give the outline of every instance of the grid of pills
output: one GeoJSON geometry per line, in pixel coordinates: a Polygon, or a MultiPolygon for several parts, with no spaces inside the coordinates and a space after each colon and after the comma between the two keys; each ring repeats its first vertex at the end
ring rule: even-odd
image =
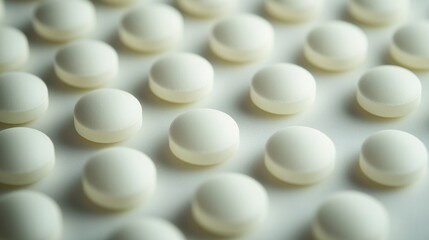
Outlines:
{"type": "Polygon", "coordinates": [[[429,77],[429,2],[416,0],[229,0],[125,1],[117,0],[90,0],[0,1],[0,142],[0,239],[108,239],[121,240],[144,239],[256,239],[337,240],[428,239],[429,233],[421,223],[429,219],[427,170],[429,135],[426,95],[429,77]]]}

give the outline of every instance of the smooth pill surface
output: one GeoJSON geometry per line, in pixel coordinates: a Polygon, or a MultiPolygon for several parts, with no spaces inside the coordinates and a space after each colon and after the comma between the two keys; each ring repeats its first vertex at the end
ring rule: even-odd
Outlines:
{"type": "Polygon", "coordinates": [[[389,217],[387,212],[382,204],[372,197],[363,193],[352,191],[346,191],[334,195],[324,202],[319,208],[313,222],[312,229],[317,240],[360,240],[364,239],[369,240],[383,240],[387,237],[389,229],[389,217]]]}
{"type": "Polygon", "coordinates": [[[110,143],[122,141],[129,138],[141,128],[142,122],[142,109],[139,101],[134,96],[127,92],[115,89],[103,89],[91,92],[81,97],[75,106],[74,113],[74,124],[77,132],[83,137],[91,141],[101,143],[110,143]]]}
{"type": "Polygon", "coordinates": [[[391,55],[397,62],[406,67],[425,70],[429,69],[429,21],[422,21],[403,26],[396,31],[393,36],[392,41],[390,45],[390,51],[391,55]]]}
{"type": "Polygon", "coordinates": [[[150,158],[144,154],[134,149],[121,147],[117,147],[99,151],[92,157],[88,161],[85,166],[82,178],[83,188],[86,195],[91,201],[100,206],[105,208],[117,210],[124,210],[134,207],[143,202],[151,197],[156,187],[156,170],[155,166],[150,158]]]}
{"type": "Polygon", "coordinates": [[[207,230],[218,235],[231,236],[241,235],[252,230],[263,222],[268,209],[268,197],[266,191],[260,183],[245,175],[239,174],[228,173],[218,175],[207,180],[198,188],[193,198],[191,206],[193,216],[198,224],[207,230]]]}
{"type": "Polygon", "coordinates": [[[268,13],[277,19],[285,21],[290,21],[295,22],[308,20],[315,17],[315,16],[319,15],[323,8],[324,4],[324,0],[265,0],[265,6],[268,13]]]}
{"type": "Polygon", "coordinates": [[[192,15],[199,17],[215,17],[223,15],[227,13],[232,9],[236,2],[236,0],[178,0],[178,4],[181,9],[192,15]]]}
{"type": "Polygon", "coordinates": [[[72,86],[82,88],[90,88],[99,87],[106,84],[116,77],[118,70],[118,56],[115,50],[109,45],[103,42],[95,40],[83,40],[81,41],[73,42],[60,48],[55,57],[54,66],[55,71],[58,77],[65,83],[72,86]]]}
{"type": "Polygon", "coordinates": [[[89,1],[82,0],[68,1],[56,1],[50,0],[40,4],[36,9],[33,18],[32,23],[35,30],[42,37],[52,41],[59,41],[59,42],[72,40],[83,36],[89,33],[94,28],[96,20],[94,5],[89,1]]]}
{"type": "Polygon", "coordinates": [[[19,30],[14,28],[8,27],[0,27],[0,72],[5,71],[9,71],[18,69],[22,67],[27,61],[29,57],[29,46],[28,41],[25,35],[19,30]]]}
{"type": "Polygon", "coordinates": [[[210,48],[217,56],[225,60],[235,62],[245,62],[254,61],[261,58],[269,53],[272,49],[274,38],[274,32],[270,23],[264,19],[258,16],[249,14],[242,14],[228,18],[217,23],[212,30],[210,38],[210,48]]]}
{"type": "Polygon", "coordinates": [[[178,44],[182,37],[183,27],[183,18],[179,12],[174,8],[168,5],[158,4],[154,4],[138,8],[132,10],[125,15],[122,20],[119,29],[119,36],[123,44],[134,50],[142,52],[157,52],[164,51],[173,47],[178,44]]]}
{"type": "Polygon", "coordinates": [[[174,155],[185,162],[197,165],[210,165],[220,163],[232,157],[237,150],[239,143],[239,129],[235,121],[230,116],[223,112],[212,109],[198,109],[191,110],[176,117],[171,124],[169,132],[169,145],[171,150],[174,155]]]}
{"type": "Polygon", "coordinates": [[[356,19],[361,22],[372,25],[383,25],[390,24],[404,18],[408,13],[410,2],[409,0],[376,0],[378,1],[370,0],[348,0],[348,9],[351,15],[356,19]]]}
{"type": "Polygon", "coordinates": [[[3,195],[0,199],[0,239],[15,240],[32,240],[36,239],[45,240],[58,240],[62,239],[62,215],[59,206],[49,197],[43,194],[31,191],[17,191],[3,195]]]}
{"type": "Polygon", "coordinates": [[[11,124],[19,124],[28,122],[36,119],[42,115],[47,109],[49,104],[48,89],[45,83],[38,77],[29,73],[19,72],[9,72],[0,74],[0,122],[11,124]]]}
{"type": "Polygon", "coordinates": [[[389,118],[400,117],[407,115],[418,107],[421,101],[422,87],[419,78],[412,72],[404,68],[396,66],[378,66],[368,71],[360,78],[357,89],[357,100],[361,107],[370,113],[377,116],[389,118]]]}
{"type": "Polygon", "coordinates": [[[286,128],[277,132],[271,136],[267,142],[265,149],[265,163],[269,172],[279,179],[286,182],[294,184],[314,184],[324,179],[330,175],[334,169],[336,152],[334,144],[328,136],[318,130],[307,127],[295,126],[286,128]]]}
{"type": "Polygon", "coordinates": [[[11,185],[23,185],[33,183],[45,177],[52,169],[55,163],[55,153],[54,146],[50,138],[43,133],[35,129],[22,127],[15,128],[10,128],[0,131],[0,183],[11,185]]]}
{"type": "Polygon", "coordinates": [[[149,85],[152,92],[160,98],[167,101],[175,103],[187,103],[196,101],[206,96],[211,91],[213,83],[214,73],[212,65],[205,59],[197,55],[189,53],[178,53],[160,59],[151,67],[149,77],[149,85]]]}
{"type": "Polygon", "coordinates": [[[165,240],[184,240],[186,239],[182,232],[173,224],[165,220],[157,218],[144,218],[135,220],[125,225],[115,233],[112,240],[165,240]]]}
{"type": "Polygon", "coordinates": [[[333,71],[345,71],[356,67],[365,61],[367,53],[368,43],[367,37],[363,31],[354,25],[340,21],[332,21],[319,26],[314,29],[308,34],[304,47],[304,54],[307,60],[314,65],[324,70],[333,71]]]}
{"type": "Polygon", "coordinates": [[[397,130],[385,130],[376,133],[367,138],[363,144],[360,152],[359,165],[366,176],[374,181],[383,185],[392,186],[402,186],[410,184],[414,182],[426,173],[428,157],[427,150],[424,144],[417,138],[409,133],[397,130]]]}
{"type": "Polygon", "coordinates": [[[252,80],[250,91],[250,96],[254,104],[265,111],[276,114],[294,114],[306,110],[313,104],[316,94],[316,85],[315,80],[311,73],[305,69],[297,65],[291,64],[275,64],[264,68],[256,73],[252,80]]]}

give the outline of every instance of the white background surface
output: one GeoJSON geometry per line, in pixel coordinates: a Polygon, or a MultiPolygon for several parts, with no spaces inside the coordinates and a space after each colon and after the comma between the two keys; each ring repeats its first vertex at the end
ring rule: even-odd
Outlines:
{"type": "MultiPolygon", "coordinates": [[[[386,120],[370,116],[356,106],[355,91],[357,81],[364,71],[373,66],[391,63],[386,49],[393,33],[403,22],[388,27],[374,28],[361,26],[369,38],[369,56],[364,65],[352,71],[341,73],[325,73],[310,66],[302,59],[302,47],[306,34],[314,27],[326,21],[336,19],[352,21],[346,12],[344,0],[327,0],[323,14],[316,20],[300,24],[279,23],[271,19],[276,35],[274,51],[266,59],[247,65],[228,64],[212,56],[207,46],[208,35],[216,20],[201,20],[185,15],[185,30],[183,42],[175,51],[188,51],[197,53],[209,59],[215,68],[215,82],[213,91],[206,99],[191,105],[172,105],[156,98],[148,89],[147,80],[148,69],[155,60],[166,54],[148,55],[133,53],[118,42],[117,29],[120,18],[132,6],[112,7],[94,2],[97,10],[97,28],[88,38],[100,39],[113,45],[120,55],[120,75],[110,86],[128,91],[140,99],[143,109],[143,129],[131,139],[116,145],[133,147],[144,152],[152,158],[158,170],[158,187],[152,200],[147,204],[128,212],[107,212],[94,207],[83,195],[80,182],[82,168],[89,157],[97,151],[110,146],[93,144],[83,140],[74,130],[72,119],[74,104],[86,92],[66,86],[55,77],[52,67],[53,56],[61,44],[54,44],[38,38],[31,28],[31,15],[38,1],[10,0],[6,3],[6,14],[2,24],[16,27],[24,31],[30,41],[31,57],[24,70],[40,76],[49,86],[50,107],[42,118],[25,125],[41,130],[51,137],[56,147],[57,162],[54,170],[48,177],[33,185],[21,188],[40,191],[52,197],[59,203],[64,215],[64,240],[94,240],[109,239],[112,233],[123,224],[139,217],[152,216],[165,218],[177,224],[189,239],[220,239],[206,233],[197,227],[191,218],[189,208],[192,195],[198,186],[206,179],[220,172],[238,172],[248,174],[262,183],[268,192],[270,200],[270,210],[266,221],[262,226],[241,239],[273,239],[302,240],[311,239],[309,229],[312,217],[321,202],[335,192],[352,189],[368,193],[381,201],[390,213],[391,221],[390,240],[429,240],[429,182],[426,176],[411,187],[396,189],[386,189],[370,183],[356,172],[356,163],[361,144],[370,134],[383,129],[398,129],[407,131],[417,136],[428,146],[429,140],[429,72],[417,72],[423,86],[422,103],[417,111],[401,119],[386,120]],[[262,165],[264,146],[268,138],[276,131],[291,125],[302,125],[317,128],[332,138],[337,148],[337,166],[332,176],[319,184],[306,187],[298,187],[284,184],[270,176],[262,165]],[[238,123],[241,133],[239,150],[234,158],[218,166],[203,168],[192,167],[177,160],[169,151],[167,143],[168,128],[172,120],[179,114],[197,107],[215,108],[230,114],[238,123]],[[290,62],[302,65],[313,73],[317,82],[317,95],[315,103],[311,109],[301,114],[292,116],[274,116],[258,110],[249,100],[249,84],[253,74],[264,66],[278,62],[290,62]]],[[[406,23],[429,18],[429,0],[414,0],[406,23]]],[[[266,17],[260,0],[240,0],[235,12],[250,12],[266,17]]],[[[18,189],[2,186],[0,195],[18,189]]],[[[1,129],[12,126],[0,125],[1,129]]],[[[141,1],[148,4],[155,1],[141,1]]]]}

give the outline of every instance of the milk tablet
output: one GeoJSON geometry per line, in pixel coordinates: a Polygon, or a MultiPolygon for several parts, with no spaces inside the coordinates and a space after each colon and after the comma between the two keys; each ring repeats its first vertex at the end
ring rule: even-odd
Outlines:
{"type": "Polygon", "coordinates": [[[190,14],[199,17],[216,17],[222,15],[224,15],[231,10],[236,3],[236,0],[178,0],[178,4],[181,9],[190,14]]]}
{"type": "Polygon", "coordinates": [[[387,239],[389,224],[389,219],[388,214],[382,204],[372,197],[363,193],[351,191],[347,191],[336,194],[323,203],[319,208],[313,222],[312,229],[317,240],[360,240],[364,239],[371,240],[382,240],[387,239]]]}
{"type": "Polygon", "coordinates": [[[250,90],[250,96],[254,104],[265,111],[276,114],[294,114],[306,110],[313,104],[316,94],[316,85],[314,77],[305,69],[297,65],[291,64],[275,64],[264,68],[256,73],[252,80],[250,90]]]}
{"type": "Polygon", "coordinates": [[[180,13],[175,8],[162,4],[154,4],[133,9],[124,16],[119,27],[119,36],[124,45],[134,50],[144,52],[157,52],[164,51],[173,47],[181,40],[183,29],[183,19],[180,13]]]}
{"type": "Polygon", "coordinates": [[[414,110],[419,106],[421,98],[422,90],[421,84],[419,79],[415,74],[408,70],[397,66],[378,66],[368,71],[360,78],[357,89],[357,100],[361,107],[370,113],[378,116],[390,118],[397,117],[401,117],[408,114],[414,110]]]}
{"type": "Polygon", "coordinates": [[[45,177],[53,168],[55,161],[55,152],[53,143],[48,136],[38,130],[22,127],[17,127],[15,128],[10,128],[0,131],[0,183],[11,185],[23,185],[33,183],[45,177]]]}
{"type": "Polygon", "coordinates": [[[198,109],[191,110],[176,117],[171,124],[169,132],[169,145],[172,153],[180,159],[186,162],[197,165],[210,165],[222,162],[232,157],[237,150],[239,143],[239,129],[236,123],[230,116],[223,112],[212,109],[198,109]]]}
{"type": "Polygon", "coordinates": [[[274,38],[274,32],[270,23],[264,19],[258,16],[249,14],[243,14],[228,18],[217,23],[213,29],[210,38],[210,48],[216,55],[225,60],[235,62],[245,62],[254,61],[268,54],[272,49],[274,38]]]}
{"type": "Polygon", "coordinates": [[[142,109],[138,100],[132,95],[125,91],[114,89],[104,89],[91,92],[81,97],[74,107],[74,124],[77,132],[83,137],[91,141],[101,143],[110,143],[122,141],[129,138],[141,128],[142,122],[142,109]]]}
{"type": "Polygon", "coordinates": [[[409,0],[376,0],[378,1],[370,0],[348,0],[348,10],[353,17],[359,21],[367,24],[376,25],[384,25],[392,23],[404,18],[408,13],[410,2],[409,0]]]}
{"type": "Polygon", "coordinates": [[[265,6],[268,13],[277,19],[285,21],[303,21],[308,20],[315,17],[315,16],[319,15],[323,8],[324,4],[324,0],[265,0],[265,6]]]}
{"type": "Polygon", "coordinates": [[[218,235],[231,236],[241,235],[248,232],[262,223],[266,215],[268,208],[268,197],[266,192],[262,185],[253,179],[245,175],[239,174],[229,173],[219,175],[206,180],[197,190],[193,198],[191,206],[193,216],[198,224],[207,230],[218,235]]]}
{"type": "Polygon", "coordinates": [[[149,86],[153,93],[160,98],[170,102],[179,103],[187,103],[196,101],[206,96],[212,89],[214,74],[213,68],[207,60],[197,55],[189,53],[180,53],[164,57],[154,63],[150,70],[149,79],[149,86]]]}
{"type": "Polygon", "coordinates": [[[0,27],[0,72],[4,71],[8,71],[15,70],[20,68],[27,62],[29,55],[29,46],[28,41],[25,35],[19,30],[14,28],[8,27],[0,27]]]}
{"type": "Polygon", "coordinates": [[[91,201],[100,206],[108,209],[121,210],[132,208],[151,197],[156,187],[156,170],[155,166],[150,158],[144,154],[134,149],[121,147],[110,148],[97,152],[94,156],[90,158],[85,166],[82,178],[83,188],[86,195],[91,201]]]}
{"type": "Polygon", "coordinates": [[[50,198],[43,194],[31,191],[17,191],[3,195],[0,199],[0,239],[15,240],[32,240],[36,239],[45,240],[58,240],[62,239],[62,216],[59,206],[50,198]]]}
{"type": "Polygon", "coordinates": [[[28,122],[36,119],[42,115],[47,109],[49,104],[48,91],[46,84],[38,77],[29,73],[19,72],[9,72],[0,74],[0,122],[11,124],[19,124],[28,122]]]}
{"type": "Polygon", "coordinates": [[[269,172],[279,179],[286,182],[294,184],[313,184],[322,180],[329,176],[334,169],[336,152],[334,143],[323,133],[313,128],[297,126],[292,126],[279,131],[272,135],[267,142],[265,149],[265,163],[269,172]]]}
{"type": "Polygon", "coordinates": [[[35,10],[32,22],[35,31],[42,37],[52,41],[67,41],[81,37],[89,33],[94,28],[96,20],[94,5],[89,1],[84,0],[66,1],[56,1],[50,0],[40,4],[35,10]]]}
{"type": "Polygon", "coordinates": [[[364,174],[374,181],[383,185],[392,186],[402,186],[410,184],[418,179],[426,172],[428,157],[427,150],[424,144],[417,138],[409,133],[397,130],[385,130],[376,133],[367,138],[363,144],[360,153],[359,164],[364,174]]]}
{"type": "Polygon", "coordinates": [[[352,24],[340,21],[332,21],[317,27],[308,34],[304,47],[304,54],[307,60],[314,65],[322,69],[330,71],[343,71],[351,69],[363,63],[366,58],[368,45],[368,41],[364,32],[352,24]]]}
{"type": "Polygon", "coordinates": [[[429,68],[429,21],[421,21],[423,22],[418,22],[408,25],[406,25],[400,28],[394,33],[390,47],[390,52],[393,58],[399,63],[404,66],[416,69],[428,70],[429,68]]]}
{"type": "Polygon", "coordinates": [[[83,40],[81,41],[73,42],[59,49],[55,57],[54,68],[57,75],[63,82],[72,86],[82,88],[90,88],[99,87],[106,84],[116,77],[118,70],[118,56],[115,50],[109,45],[103,42],[94,40],[83,40]]]}
{"type": "Polygon", "coordinates": [[[144,218],[135,220],[125,225],[119,230],[114,234],[113,240],[158,240],[184,240],[186,239],[182,232],[175,226],[169,222],[162,219],[156,218],[144,218]]]}

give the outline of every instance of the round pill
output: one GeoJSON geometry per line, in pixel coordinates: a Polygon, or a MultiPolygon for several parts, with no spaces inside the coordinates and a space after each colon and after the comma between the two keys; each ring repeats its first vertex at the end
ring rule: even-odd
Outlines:
{"type": "Polygon", "coordinates": [[[49,105],[48,90],[46,84],[41,79],[34,75],[22,72],[9,72],[0,74],[0,122],[11,124],[19,124],[28,122],[34,120],[39,117],[45,112],[49,105]]]}
{"type": "Polygon", "coordinates": [[[320,14],[324,4],[324,0],[265,0],[265,6],[268,13],[277,19],[285,21],[303,21],[311,19],[320,14]]]}
{"type": "Polygon", "coordinates": [[[274,38],[274,32],[272,27],[269,22],[259,16],[248,14],[241,14],[218,22],[212,30],[210,38],[210,48],[216,55],[225,60],[235,62],[247,62],[254,61],[268,54],[272,49],[274,38]]]}
{"type": "Polygon", "coordinates": [[[357,89],[357,100],[361,107],[370,113],[377,116],[389,118],[400,117],[408,114],[418,107],[420,103],[422,91],[420,80],[415,74],[408,70],[397,66],[378,66],[368,71],[360,78],[357,89]]]}
{"type": "Polygon", "coordinates": [[[84,40],[70,43],[60,49],[55,56],[54,67],[57,76],[65,83],[75,87],[84,88],[90,88],[99,87],[106,84],[116,77],[118,70],[118,56],[115,50],[109,45],[103,42],[94,40],[84,40]]]}
{"type": "Polygon", "coordinates": [[[236,2],[236,0],[178,0],[179,7],[188,13],[195,16],[200,17],[214,17],[224,15],[232,9],[236,2]]]}
{"type": "Polygon", "coordinates": [[[142,109],[138,100],[132,95],[125,91],[114,89],[103,89],[91,92],[81,97],[75,106],[74,113],[74,124],[77,132],[83,137],[91,141],[101,143],[112,143],[122,141],[130,137],[140,129],[142,124],[142,109]]]}
{"type": "Polygon", "coordinates": [[[408,0],[379,0],[375,1],[371,0],[348,0],[348,9],[351,15],[356,19],[361,22],[372,25],[384,25],[392,23],[404,18],[407,14],[409,9],[410,1],[408,0]]]}
{"type": "Polygon", "coordinates": [[[96,20],[95,15],[95,10],[93,4],[89,1],[82,0],[68,1],[57,1],[49,0],[39,5],[36,9],[33,18],[32,23],[35,30],[42,37],[52,41],[67,41],[81,37],[89,33],[94,28],[96,20]]]}
{"type": "Polygon", "coordinates": [[[393,58],[402,65],[408,67],[415,69],[420,69],[425,70],[429,69],[429,21],[422,21],[407,25],[400,28],[395,32],[390,45],[390,52],[393,58]]]}
{"type": "Polygon", "coordinates": [[[268,206],[268,197],[266,192],[262,185],[250,177],[241,174],[227,173],[213,177],[202,184],[197,190],[192,200],[191,207],[193,216],[197,223],[207,230],[218,235],[231,236],[236,236],[248,232],[263,222],[267,212],[268,206]]]}
{"type": "Polygon", "coordinates": [[[304,47],[304,54],[307,60],[314,65],[324,70],[333,71],[343,71],[351,69],[363,63],[366,58],[368,45],[368,41],[364,32],[357,27],[349,23],[338,21],[332,21],[324,24],[314,29],[308,34],[304,47]]]}
{"type": "Polygon", "coordinates": [[[26,37],[22,32],[17,29],[8,27],[0,27],[0,72],[4,71],[8,71],[15,70],[20,68],[27,62],[29,55],[29,46],[28,41],[26,37]]]}
{"type": "Polygon", "coordinates": [[[207,95],[212,89],[214,74],[213,68],[207,60],[197,55],[189,53],[179,53],[162,58],[156,62],[154,64],[151,68],[149,76],[149,86],[153,93],[162,99],[170,102],[179,103],[187,103],[196,101],[207,95]]]}
{"type": "Polygon", "coordinates": [[[158,239],[173,240],[185,240],[183,233],[175,226],[169,222],[162,219],[156,218],[146,218],[144,219],[138,219],[124,226],[118,231],[114,235],[113,240],[154,240],[158,239]]]}
{"type": "Polygon", "coordinates": [[[53,143],[48,136],[38,130],[22,127],[17,127],[15,128],[10,128],[0,131],[0,183],[11,185],[23,185],[33,183],[43,178],[53,169],[55,162],[55,152],[53,143]]]}
{"type": "Polygon", "coordinates": [[[425,145],[417,138],[409,133],[397,130],[385,130],[376,133],[367,138],[363,144],[360,152],[359,165],[366,176],[376,182],[388,186],[402,186],[410,184],[418,179],[426,172],[428,156],[425,145]]]}
{"type": "Polygon", "coordinates": [[[156,170],[155,166],[150,158],[144,154],[134,149],[121,147],[117,147],[99,151],[92,157],[88,161],[85,166],[82,181],[84,192],[89,199],[96,204],[102,207],[115,210],[125,210],[136,206],[151,197],[156,187],[156,170]]]}
{"type": "Polygon", "coordinates": [[[294,114],[303,111],[308,108],[313,104],[316,94],[316,85],[314,77],[305,69],[297,65],[291,64],[275,64],[264,68],[255,74],[252,80],[250,90],[250,96],[254,104],[265,111],[276,114],[294,114]]]}
{"type": "Polygon", "coordinates": [[[317,240],[360,240],[364,239],[373,240],[385,240],[388,234],[389,222],[388,214],[382,204],[372,197],[363,193],[352,191],[347,191],[333,195],[320,206],[314,219],[312,226],[313,234],[317,240]]]}
{"type": "Polygon", "coordinates": [[[167,50],[178,44],[182,36],[183,28],[183,19],[180,13],[174,8],[167,5],[159,4],[154,4],[134,9],[126,14],[122,20],[119,29],[119,36],[122,42],[131,49],[142,52],[158,52],[167,50]]]}
{"type": "Polygon", "coordinates": [[[267,142],[265,152],[265,163],[268,169],[274,176],[283,181],[294,184],[313,184],[322,180],[329,176],[334,171],[336,153],[334,143],[323,133],[315,129],[307,127],[295,126],[286,128],[277,132],[271,136],[267,142]]]}
{"type": "Polygon", "coordinates": [[[16,191],[2,196],[0,199],[0,239],[15,240],[32,240],[36,239],[45,240],[58,240],[62,239],[62,216],[59,206],[50,198],[43,194],[30,191],[16,191]]]}
{"type": "Polygon", "coordinates": [[[171,124],[169,132],[169,146],[174,155],[186,162],[197,165],[211,165],[220,163],[232,157],[238,149],[239,141],[239,129],[236,123],[230,116],[223,112],[212,109],[198,109],[191,110],[176,117],[171,124]]]}

